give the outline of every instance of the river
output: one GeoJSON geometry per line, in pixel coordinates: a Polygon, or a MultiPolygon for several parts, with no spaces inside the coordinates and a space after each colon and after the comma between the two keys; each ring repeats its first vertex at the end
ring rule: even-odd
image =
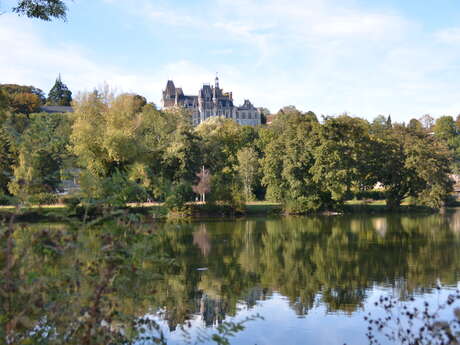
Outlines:
{"type": "MultiPolygon", "coordinates": [[[[438,305],[457,289],[460,279],[460,210],[449,210],[446,214],[422,215],[370,215],[264,218],[172,222],[143,224],[140,231],[130,220],[90,226],[84,230],[67,224],[19,224],[14,232],[15,248],[10,254],[16,261],[2,281],[9,294],[1,300],[5,315],[18,321],[26,308],[26,321],[11,325],[2,321],[9,339],[31,336],[31,330],[39,324],[45,328],[59,335],[69,331],[75,319],[82,324],[73,330],[74,340],[70,336],[68,343],[78,343],[77,336],[102,342],[112,337],[99,331],[100,325],[111,324],[109,335],[121,328],[126,335],[130,321],[141,318],[156,321],[168,344],[194,343],[198,339],[207,344],[214,343],[209,338],[219,325],[251,318],[230,340],[231,344],[367,344],[367,323],[363,317],[384,315],[383,309],[374,303],[382,296],[392,296],[402,303],[438,305]]],[[[451,310],[440,313],[443,318],[454,318],[451,310]]],[[[4,267],[8,261],[7,254],[2,261],[4,267]]],[[[380,335],[383,344],[391,343],[380,335]]],[[[144,343],[137,339],[134,344],[144,343]]]]}

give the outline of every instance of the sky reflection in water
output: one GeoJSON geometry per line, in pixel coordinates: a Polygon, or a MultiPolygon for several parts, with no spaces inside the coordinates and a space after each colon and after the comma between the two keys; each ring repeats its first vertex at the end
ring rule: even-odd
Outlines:
{"type": "MultiPolygon", "coordinates": [[[[446,215],[414,216],[359,216],[292,218],[272,220],[244,220],[233,222],[213,222],[184,225],[177,227],[184,244],[191,243],[196,249],[190,248],[184,256],[176,255],[177,260],[185,260],[194,267],[209,268],[200,273],[195,290],[192,294],[196,308],[192,314],[189,331],[192,335],[205,326],[211,328],[223,320],[238,320],[259,313],[265,320],[249,321],[245,330],[233,339],[232,344],[367,344],[365,334],[368,328],[362,317],[371,310],[375,316],[381,312],[373,303],[382,295],[399,296],[403,301],[414,295],[417,303],[428,301],[433,305],[444,301],[449,293],[456,289],[460,271],[460,213],[451,211],[446,215]],[[444,288],[439,293],[435,288],[438,279],[444,288]]],[[[183,332],[165,324],[163,328],[172,344],[183,343],[183,332]]],[[[452,317],[451,310],[446,317],[452,317]]]]}

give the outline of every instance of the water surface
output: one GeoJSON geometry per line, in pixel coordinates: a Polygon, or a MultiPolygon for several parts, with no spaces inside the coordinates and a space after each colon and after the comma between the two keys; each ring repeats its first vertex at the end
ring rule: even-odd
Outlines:
{"type": "Polygon", "coordinates": [[[30,331],[39,325],[58,334],[69,334],[99,341],[104,344],[111,335],[97,333],[101,325],[111,324],[109,333],[118,327],[126,333],[133,321],[146,316],[159,322],[168,342],[181,345],[185,341],[184,328],[192,341],[206,333],[210,334],[223,321],[239,321],[258,314],[264,318],[248,322],[245,329],[232,338],[232,344],[364,344],[367,325],[362,317],[370,311],[377,315],[382,311],[373,304],[381,295],[393,295],[404,301],[414,297],[418,301],[437,303],[457,288],[460,277],[460,212],[454,210],[442,215],[345,216],[266,218],[143,224],[141,232],[130,221],[96,225],[82,229],[66,224],[22,224],[15,228],[13,242],[5,241],[2,259],[3,277],[0,281],[3,337],[30,337],[30,331]]]}

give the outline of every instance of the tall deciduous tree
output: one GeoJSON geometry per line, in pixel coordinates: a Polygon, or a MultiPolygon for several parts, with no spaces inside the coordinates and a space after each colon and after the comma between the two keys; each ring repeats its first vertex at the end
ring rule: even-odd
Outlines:
{"type": "Polygon", "coordinates": [[[48,105],[70,106],[72,101],[72,92],[68,88],[62,81],[60,74],[55,82],[54,86],[51,89],[48,95],[47,102],[48,105]]]}
{"type": "Polygon", "coordinates": [[[25,86],[13,84],[0,84],[0,90],[2,90],[6,96],[8,106],[13,113],[17,113],[28,114],[38,111],[41,105],[44,105],[45,99],[43,91],[39,89],[32,86],[25,86]]]}
{"type": "Polygon", "coordinates": [[[450,166],[451,156],[446,145],[435,137],[422,131],[417,132],[398,124],[394,129],[383,137],[379,138],[380,142],[381,166],[376,172],[379,176],[379,181],[386,187],[387,199],[387,205],[391,208],[398,207],[405,197],[416,197],[421,204],[436,207],[442,206],[451,191],[452,183],[449,177],[451,170],[450,166]]]}
{"type": "Polygon", "coordinates": [[[458,173],[460,170],[460,132],[452,116],[442,116],[436,120],[434,127],[434,135],[447,145],[451,152],[453,157],[452,168],[454,172],[458,173]]]}
{"type": "Polygon", "coordinates": [[[238,173],[243,184],[244,194],[246,201],[252,200],[254,198],[253,189],[254,186],[259,173],[259,158],[257,152],[251,147],[246,147],[237,152],[238,164],[238,173]]]}
{"type": "Polygon", "coordinates": [[[70,121],[66,115],[60,115],[37,114],[32,117],[29,125],[20,138],[18,146],[18,160],[14,167],[14,180],[9,184],[9,188],[12,193],[25,199],[28,199],[39,193],[53,193],[58,190],[61,179],[61,170],[68,155],[67,147],[69,143],[70,121]]]}
{"type": "MultiPolygon", "coordinates": [[[[330,192],[334,200],[342,202],[345,198],[348,192],[354,189],[364,189],[372,187],[377,181],[376,177],[373,173],[374,169],[375,157],[372,143],[369,132],[369,124],[364,120],[345,115],[335,118],[328,118],[320,128],[318,134],[318,145],[314,150],[315,162],[311,169],[315,181],[323,185],[324,189],[330,192]]],[[[388,126],[386,121],[383,123],[388,126]]]]}
{"type": "Polygon", "coordinates": [[[235,195],[235,185],[239,183],[238,176],[238,162],[237,153],[243,146],[252,144],[250,142],[254,137],[253,132],[246,131],[245,127],[239,125],[231,119],[219,117],[212,117],[198,126],[194,131],[202,140],[203,164],[208,167],[213,177],[212,182],[213,187],[211,197],[215,200],[228,201],[233,202],[235,195]]]}
{"type": "Polygon", "coordinates": [[[287,112],[279,112],[271,126],[261,131],[259,144],[263,152],[263,157],[260,162],[263,173],[262,183],[267,187],[267,199],[281,201],[289,205],[287,212],[298,213],[318,210],[331,202],[330,193],[321,190],[321,184],[314,180],[311,170],[315,162],[314,149],[317,145],[317,133],[319,124],[316,117],[313,113],[302,114],[295,110],[287,112]]]}
{"type": "Polygon", "coordinates": [[[434,119],[431,115],[427,114],[424,114],[419,120],[426,131],[431,131],[434,124],[434,119]]]}

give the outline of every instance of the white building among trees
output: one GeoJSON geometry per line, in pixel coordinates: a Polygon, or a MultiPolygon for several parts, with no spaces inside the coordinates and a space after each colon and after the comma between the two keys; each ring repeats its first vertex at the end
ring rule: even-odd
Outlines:
{"type": "Polygon", "coordinates": [[[209,84],[204,84],[202,88],[198,91],[198,95],[185,95],[182,88],[176,88],[173,81],[169,80],[163,93],[162,104],[165,109],[179,107],[190,110],[194,126],[197,125],[209,118],[215,116],[220,116],[233,119],[238,123],[242,125],[248,125],[255,126],[261,124],[261,114],[259,109],[255,108],[249,100],[245,100],[242,106],[234,106],[232,92],[225,92],[219,86],[219,80],[216,76],[214,87],[209,84]]]}

